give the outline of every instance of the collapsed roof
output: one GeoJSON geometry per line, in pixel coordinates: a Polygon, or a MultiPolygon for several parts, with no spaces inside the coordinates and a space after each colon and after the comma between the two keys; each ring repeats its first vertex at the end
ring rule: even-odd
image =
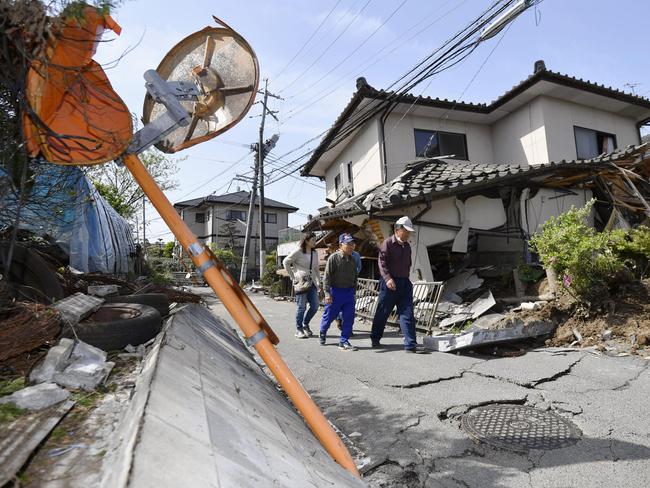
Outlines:
{"type": "Polygon", "coordinates": [[[590,159],[565,160],[532,166],[527,164],[509,165],[483,164],[466,161],[448,160],[438,158],[418,159],[407,164],[405,171],[391,181],[348,199],[332,208],[321,209],[320,214],[307,224],[306,229],[314,229],[331,220],[366,214],[370,217],[375,213],[428,202],[453,195],[473,193],[507,186],[568,188],[580,185],[597,189],[615,205],[636,213],[643,213],[650,218],[650,144],[646,143],[619,150],[590,159]]]}

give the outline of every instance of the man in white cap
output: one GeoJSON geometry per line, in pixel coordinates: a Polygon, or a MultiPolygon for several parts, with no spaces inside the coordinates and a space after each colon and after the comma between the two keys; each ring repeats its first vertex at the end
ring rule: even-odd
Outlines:
{"type": "Polygon", "coordinates": [[[394,234],[382,243],[379,250],[379,268],[381,276],[377,310],[372,323],[371,338],[373,348],[381,347],[380,343],[387,320],[393,309],[396,305],[399,317],[401,330],[404,337],[404,349],[408,352],[426,352],[417,346],[416,338],[415,321],[413,309],[413,287],[409,278],[411,263],[411,248],[408,241],[411,233],[415,231],[409,216],[404,216],[396,221],[394,234]]]}

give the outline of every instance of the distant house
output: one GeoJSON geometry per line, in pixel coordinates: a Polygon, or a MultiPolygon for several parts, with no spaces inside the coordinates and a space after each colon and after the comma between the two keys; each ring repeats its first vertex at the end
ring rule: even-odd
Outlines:
{"type": "Polygon", "coordinates": [[[650,99],[547,70],[543,61],[536,62],[533,74],[487,105],[385,92],[369,86],[363,78],[357,79],[357,91],[304,166],[301,175],[317,177],[325,181],[327,206],[307,225],[308,229],[355,232],[368,252],[391,231],[391,225],[399,215],[409,214],[418,228],[412,277],[419,279],[443,278],[457,253],[471,253],[475,264],[481,264],[481,255],[492,261],[498,255],[511,262],[528,260],[526,240],[546,219],[596,196],[601,203],[593,218],[601,227],[623,212],[631,220],[647,215],[648,209],[617,167],[621,165],[634,169],[642,181],[636,185],[641,193],[646,192],[650,168],[646,147],[641,144],[640,127],[650,121],[650,99]],[[386,108],[368,117],[372,107],[386,108]]]}
{"type": "MultiPolygon", "coordinates": [[[[173,205],[185,222],[198,237],[201,242],[208,244],[214,243],[219,247],[228,247],[233,249],[238,257],[242,258],[250,197],[250,192],[239,191],[219,196],[213,195],[179,202],[173,205]]],[[[266,248],[270,251],[278,245],[278,231],[288,228],[288,215],[299,209],[295,207],[269,198],[264,198],[265,214],[266,248]]],[[[249,252],[249,267],[247,274],[252,277],[257,276],[259,268],[259,213],[256,198],[253,216],[253,227],[249,252]]]]}

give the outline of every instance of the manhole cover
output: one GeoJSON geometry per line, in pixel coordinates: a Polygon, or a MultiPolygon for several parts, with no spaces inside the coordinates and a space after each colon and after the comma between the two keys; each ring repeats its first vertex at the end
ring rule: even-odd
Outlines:
{"type": "Polygon", "coordinates": [[[521,452],[525,452],[532,449],[539,449],[544,450],[555,449],[575,444],[580,438],[582,433],[574,424],[553,413],[539,410],[526,406],[507,404],[492,404],[487,406],[475,408],[462,417],[462,427],[472,438],[496,447],[521,452]]]}

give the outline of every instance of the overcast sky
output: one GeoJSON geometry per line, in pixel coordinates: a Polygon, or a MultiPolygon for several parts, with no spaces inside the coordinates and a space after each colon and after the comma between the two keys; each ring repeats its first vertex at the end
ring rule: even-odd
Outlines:
{"type": "MultiPolygon", "coordinates": [[[[355,79],[361,75],[378,90],[392,83],[491,4],[492,0],[279,0],[202,1],[126,0],[112,15],[123,28],[122,35],[101,45],[95,59],[104,64],[119,58],[119,63],[107,70],[109,78],[132,112],[141,117],[144,92],[142,72],[156,67],[168,50],[187,35],[213,24],[212,15],[222,18],[248,40],[258,56],[262,78],[269,78],[269,89],[285,98],[284,102],[273,100],[269,106],[278,111],[279,123],[267,118],[267,138],[277,132],[281,138],[272,154],[279,157],[329,128],[355,91],[355,79]],[[287,66],[301,48],[300,54],[287,66]]],[[[412,93],[471,102],[489,102],[531,74],[535,60],[543,59],[549,69],[650,97],[650,74],[646,36],[650,11],[650,2],[635,0],[545,0],[534,10],[529,10],[516,21],[493,52],[499,36],[483,44],[462,64],[415,88],[412,93]]],[[[253,162],[247,146],[257,140],[260,117],[249,117],[219,137],[178,154],[188,158],[179,163],[179,189],[167,193],[171,202],[250,188],[245,183],[233,181],[235,174],[248,172],[253,162]]],[[[286,178],[266,188],[266,196],[301,208],[290,217],[290,226],[302,224],[324,204],[324,184],[315,178],[286,178]]],[[[147,209],[152,218],[146,234],[151,242],[160,237],[167,241],[173,238],[152,209],[147,209]]],[[[257,104],[248,115],[257,116],[261,112],[257,104]]],[[[288,161],[303,152],[297,152],[284,158],[288,161]]]]}

